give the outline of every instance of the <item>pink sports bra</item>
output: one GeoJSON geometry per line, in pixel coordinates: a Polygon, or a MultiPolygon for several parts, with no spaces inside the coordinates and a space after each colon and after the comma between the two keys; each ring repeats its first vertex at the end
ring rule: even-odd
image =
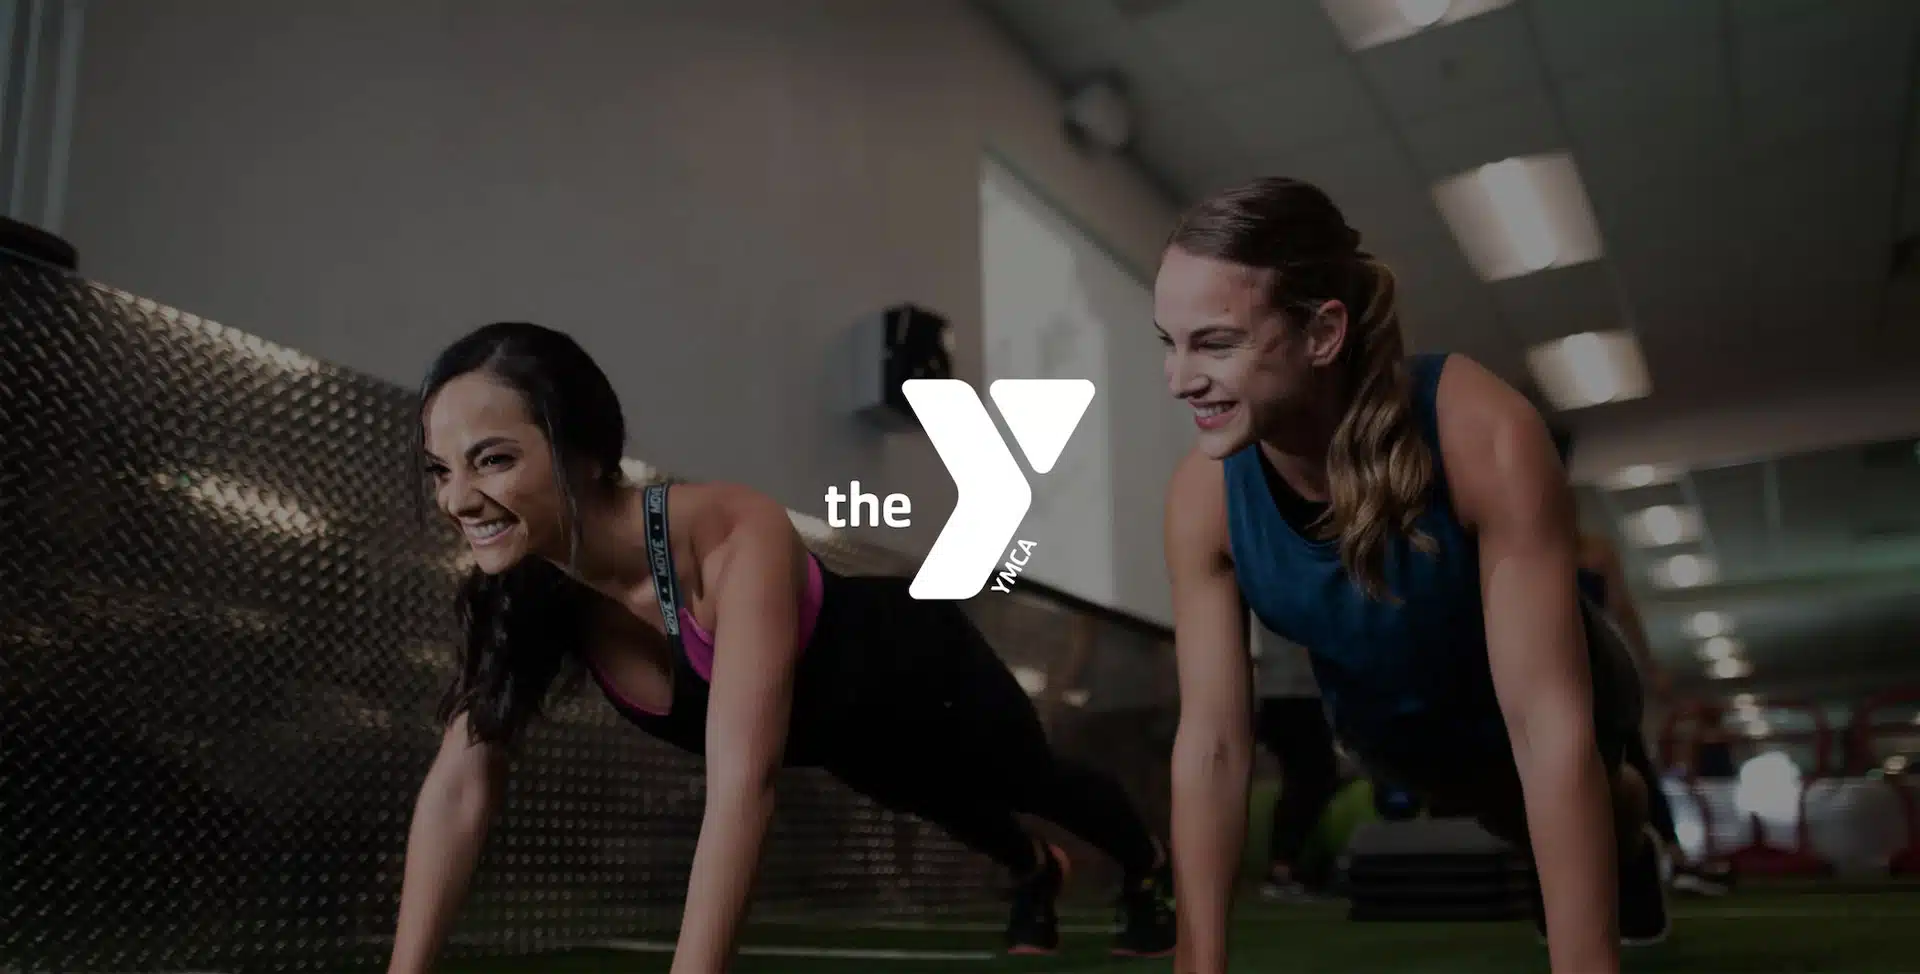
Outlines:
{"type": "MultiPolygon", "coordinates": [[[[701,627],[688,607],[683,604],[679,610],[681,641],[689,663],[702,680],[710,684],[715,649],[712,635],[701,627]]],[[[824,584],[821,567],[816,557],[810,552],[807,557],[808,578],[806,589],[799,607],[799,647],[804,651],[811,639],[823,604],[824,584]]],[[[642,706],[626,698],[594,667],[594,674],[604,690],[629,708],[657,716],[665,716],[661,712],[642,706]]]]}

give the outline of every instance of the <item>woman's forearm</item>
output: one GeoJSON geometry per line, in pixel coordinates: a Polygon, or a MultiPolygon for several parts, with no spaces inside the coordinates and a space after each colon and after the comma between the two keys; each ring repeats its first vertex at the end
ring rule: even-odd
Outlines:
{"type": "Polygon", "coordinates": [[[394,945],[388,970],[392,974],[422,974],[430,970],[464,895],[481,852],[498,797],[495,786],[481,775],[452,775],[431,773],[417,800],[409,832],[394,945]]]}
{"type": "Polygon", "coordinates": [[[746,784],[710,790],[692,868],[672,971],[676,974],[713,974],[725,970],[746,913],[766,833],[774,807],[774,789],[770,775],[746,784]]]}
{"type": "Polygon", "coordinates": [[[1516,755],[1524,786],[1528,825],[1547,918],[1552,971],[1568,974],[1608,974],[1619,970],[1616,861],[1617,851],[1609,784],[1599,755],[1588,740],[1584,746],[1536,746],[1516,755]]]}
{"type": "Polygon", "coordinates": [[[1226,971],[1227,929],[1234,879],[1245,836],[1248,780],[1251,769],[1251,746],[1246,734],[1183,726],[1176,737],[1172,771],[1172,819],[1177,913],[1179,926],[1175,965],[1176,974],[1215,974],[1226,971]]]}

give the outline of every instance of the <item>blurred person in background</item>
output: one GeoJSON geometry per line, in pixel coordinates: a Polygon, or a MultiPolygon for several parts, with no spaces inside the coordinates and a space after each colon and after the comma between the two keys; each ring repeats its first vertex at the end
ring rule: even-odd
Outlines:
{"type": "Polygon", "coordinates": [[[1299,867],[1308,838],[1321,819],[1340,784],[1335,743],[1306,650],[1290,642],[1250,617],[1257,694],[1256,735],[1277,761],[1280,771],[1280,787],[1272,808],[1267,865],[1261,888],[1262,896],[1275,901],[1313,901],[1325,894],[1327,876],[1304,874],[1299,867]]]}

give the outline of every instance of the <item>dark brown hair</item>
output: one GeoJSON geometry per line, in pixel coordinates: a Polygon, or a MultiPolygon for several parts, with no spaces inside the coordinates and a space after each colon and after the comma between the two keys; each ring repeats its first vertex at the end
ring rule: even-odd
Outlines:
{"type": "Polygon", "coordinates": [[[1411,378],[1405,362],[1405,344],[1397,311],[1395,277],[1387,266],[1359,248],[1360,237],[1326,193],[1312,184],[1271,176],[1217,193],[1185,212],[1168,243],[1188,254],[1274,271],[1268,303],[1294,327],[1303,327],[1324,301],[1341,300],[1349,310],[1349,326],[1339,365],[1350,398],[1329,446],[1327,464],[1332,503],[1321,525],[1322,538],[1338,541],[1342,561],[1351,576],[1372,598],[1391,597],[1385,590],[1385,559],[1390,535],[1397,532],[1423,553],[1436,551],[1434,541],[1416,525],[1434,478],[1434,464],[1411,409],[1411,378]]]}
{"type": "MultiPolygon", "coordinates": [[[[591,603],[583,589],[554,564],[530,555],[497,576],[471,569],[456,597],[457,616],[466,636],[459,666],[442,699],[438,715],[443,722],[465,712],[472,740],[510,745],[535,716],[562,674],[563,664],[580,651],[591,603]]],[[[520,394],[534,423],[545,433],[566,511],[570,564],[580,548],[579,499],[585,490],[605,490],[618,484],[626,432],[621,407],[612,385],[588,353],[567,334],[529,322],[499,322],[478,328],[447,347],[431,366],[418,394],[423,448],[425,411],[436,393],[451,380],[470,373],[485,373],[520,394]]]]}

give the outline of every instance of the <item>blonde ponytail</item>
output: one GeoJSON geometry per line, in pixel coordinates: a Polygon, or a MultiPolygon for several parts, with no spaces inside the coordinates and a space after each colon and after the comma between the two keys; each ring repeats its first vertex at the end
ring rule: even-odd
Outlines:
{"type": "Polygon", "coordinates": [[[1361,274],[1371,280],[1371,293],[1350,324],[1346,360],[1352,399],[1330,442],[1327,463],[1331,502],[1324,530],[1329,541],[1337,538],[1342,562],[1353,579],[1371,598],[1395,599],[1386,589],[1386,556],[1393,534],[1405,536],[1416,551],[1437,552],[1435,540],[1417,527],[1434,477],[1434,464],[1412,409],[1412,381],[1406,364],[1404,340],[1397,312],[1396,282],[1390,268],[1371,257],[1360,255],[1361,274]]]}

